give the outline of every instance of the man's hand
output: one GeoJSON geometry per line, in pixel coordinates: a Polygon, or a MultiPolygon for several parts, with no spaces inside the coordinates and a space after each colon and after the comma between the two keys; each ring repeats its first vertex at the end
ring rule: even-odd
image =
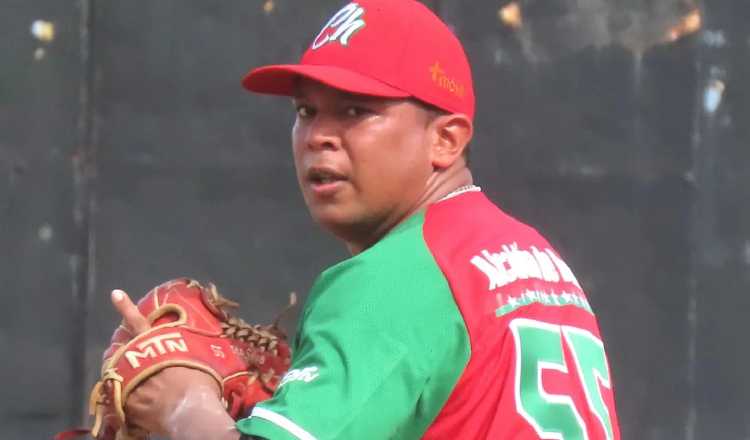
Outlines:
{"type": "Polygon", "coordinates": [[[90,392],[89,407],[94,422],[91,428],[60,433],[60,438],[89,433],[98,440],[145,440],[150,433],[178,440],[208,439],[221,440],[237,439],[239,434],[234,427],[234,421],[243,416],[256,404],[271,397],[290,364],[291,355],[285,334],[275,323],[271,325],[250,324],[230,313],[230,309],[238,308],[239,304],[221,295],[214,284],[203,285],[194,279],[183,277],[164,282],[154,287],[135,305],[124,291],[112,291],[112,303],[123,319],[111,338],[110,345],[104,352],[101,376],[90,392]]]}
{"type": "MultiPolygon", "coordinates": [[[[234,421],[228,414],[221,403],[219,386],[211,376],[201,371],[183,367],[174,367],[165,369],[138,386],[128,397],[125,407],[129,422],[139,428],[161,436],[165,436],[173,440],[196,440],[209,438],[219,440],[237,440],[241,435],[234,429],[234,421]]],[[[114,290],[111,295],[112,303],[123,319],[123,325],[133,337],[150,330],[149,323],[124,291],[114,290]]]]}

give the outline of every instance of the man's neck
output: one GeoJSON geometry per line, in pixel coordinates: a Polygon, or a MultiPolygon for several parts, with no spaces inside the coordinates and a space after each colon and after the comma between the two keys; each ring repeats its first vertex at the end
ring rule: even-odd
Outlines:
{"type": "Polygon", "coordinates": [[[445,170],[441,172],[435,172],[426,183],[424,191],[421,196],[411,209],[394,221],[385,226],[369,235],[367,240],[346,241],[347,248],[352,255],[356,255],[377,243],[381,239],[397,226],[416,213],[427,208],[430,205],[439,201],[458,189],[473,184],[473,177],[471,171],[465,166],[461,166],[460,168],[445,170]]]}
{"type": "Polygon", "coordinates": [[[439,201],[460,188],[468,186],[473,184],[473,177],[470,169],[463,165],[462,166],[440,172],[435,172],[430,178],[425,186],[425,190],[419,201],[409,215],[421,210],[425,209],[430,205],[439,201]]]}

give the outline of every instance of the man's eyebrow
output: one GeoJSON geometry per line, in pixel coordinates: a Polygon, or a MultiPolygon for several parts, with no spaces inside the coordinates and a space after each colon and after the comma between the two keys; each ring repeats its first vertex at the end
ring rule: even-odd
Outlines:
{"type": "Polygon", "coordinates": [[[367,96],[354,94],[342,94],[341,97],[342,100],[357,102],[366,103],[378,101],[378,99],[374,97],[367,96]]]}
{"type": "MultiPolygon", "coordinates": [[[[369,96],[353,94],[341,91],[337,91],[337,98],[340,102],[362,104],[369,104],[374,103],[379,101],[377,97],[373,97],[369,96]]],[[[291,96],[292,100],[308,100],[308,95],[302,91],[297,90],[291,96]]]]}
{"type": "Polygon", "coordinates": [[[361,104],[372,105],[385,102],[382,98],[366,95],[350,93],[341,91],[339,95],[340,99],[345,102],[361,104]]]}

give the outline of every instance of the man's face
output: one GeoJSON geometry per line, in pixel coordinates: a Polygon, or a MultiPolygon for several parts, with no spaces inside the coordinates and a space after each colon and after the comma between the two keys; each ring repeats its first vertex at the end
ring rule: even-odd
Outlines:
{"type": "Polygon", "coordinates": [[[369,237],[377,239],[414,210],[424,193],[426,184],[433,170],[430,157],[430,141],[428,112],[412,101],[375,98],[345,93],[309,80],[301,80],[294,101],[297,115],[292,134],[294,159],[299,183],[306,203],[314,219],[346,242],[367,242],[369,237]]]}

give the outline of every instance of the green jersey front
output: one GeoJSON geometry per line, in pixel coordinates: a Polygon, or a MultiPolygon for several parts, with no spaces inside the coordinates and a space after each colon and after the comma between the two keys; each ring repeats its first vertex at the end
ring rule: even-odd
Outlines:
{"type": "Polygon", "coordinates": [[[425,244],[422,233],[423,214],[413,216],[370,249],[325,271],[315,283],[304,308],[294,346],[293,362],[273,398],[256,406],[250,418],[237,422],[241,432],[275,440],[320,439],[365,439],[418,438],[434,419],[449,396],[469,357],[469,343],[465,326],[446,280],[425,244]]]}

